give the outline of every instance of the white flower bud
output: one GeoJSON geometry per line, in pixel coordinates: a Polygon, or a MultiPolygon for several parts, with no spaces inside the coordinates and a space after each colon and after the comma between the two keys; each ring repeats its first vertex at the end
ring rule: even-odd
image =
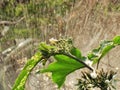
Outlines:
{"type": "Polygon", "coordinates": [[[119,68],[118,67],[115,68],[118,72],[119,68]]]}
{"type": "Polygon", "coordinates": [[[113,74],[113,79],[115,79],[117,74],[115,74],[114,76],[113,74]]]}
{"type": "Polygon", "coordinates": [[[96,74],[95,70],[91,73],[90,74],[93,79],[97,78],[97,74],[96,74]]]}
{"type": "Polygon", "coordinates": [[[90,84],[87,85],[88,88],[92,88],[94,85],[90,84]]]}
{"type": "Polygon", "coordinates": [[[49,38],[49,42],[52,44],[54,44],[59,40],[52,38],[50,40],[49,38]]]}
{"type": "Polygon", "coordinates": [[[87,60],[85,60],[85,63],[89,66],[91,67],[93,63],[93,61],[87,60]]]}
{"type": "Polygon", "coordinates": [[[111,82],[109,80],[105,80],[105,83],[109,84],[111,82]]]}

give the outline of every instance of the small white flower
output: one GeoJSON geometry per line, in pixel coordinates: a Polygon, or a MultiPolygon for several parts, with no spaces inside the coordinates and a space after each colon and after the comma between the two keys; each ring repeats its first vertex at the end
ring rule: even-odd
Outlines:
{"type": "Polygon", "coordinates": [[[113,79],[115,79],[117,75],[116,73],[114,76],[113,74],[113,79]]]}
{"type": "Polygon", "coordinates": [[[88,88],[92,88],[93,86],[93,84],[88,84],[88,86],[87,84],[88,88]]]}
{"type": "Polygon", "coordinates": [[[52,38],[50,40],[49,38],[49,42],[52,44],[54,44],[59,40],[52,38]]]}
{"type": "Polygon", "coordinates": [[[91,67],[93,63],[93,61],[87,60],[85,60],[85,63],[89,66],[91,67]]]}
{"type": "Polygon", "coordinates": [[[91,73],[90,74],[93,79],[97,78],[97,73],[95,71],[95,70],[91,73]]]}
{"type": "Polygon", "coordinates": [[[105,83],[109,84],[111,82],[109,80],[105,80],[105,83]]]}
{"type": "Polygon", "coordinates": [[[118,67],[115,68],[118,72],[119,68],[118,67]]]}

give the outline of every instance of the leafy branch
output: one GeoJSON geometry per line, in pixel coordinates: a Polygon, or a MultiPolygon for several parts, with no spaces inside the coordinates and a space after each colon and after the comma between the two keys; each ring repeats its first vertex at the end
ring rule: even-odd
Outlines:
{"type": "MultiPolygon", "coordinates": [[[[81,51],[79,49],[75,48],[73,44],[71,39],[63,39],[57,40],[52,38],[51,40],[50,38],[50,44],[47,44],[43,42],[42,43],[41,42],[38,50],[40,51],[34,55],[27,63],[21,72],[16,80],[14,85],[12,89],[13,90],[24,90],[25,84],[26,81],[30,73],[36,65],[40,62],[46,62],[46,59],[47,61],[49,57],[53,56],[55,59],[55,61],[49,64],[47,68],[42,69],[41,68],[39,72],[41,73],[50,72],[52,73],[52,80],[58,85],[58,89],[59,88],[63,85],[67,75],[75,71],[76,70],[81,69],[85,67],[89,68],[87,69],[94,71],[90,74],[93,79],[94,79],[98,77],[96,74],[96,72],[92,66],[92,64],[97,64],[99,63],[101,58],[107,54],[111,49],[118,45],[120,45],[120,36],[117,36],[112,39],[114,40],[108,41],[103,41],[98,48],[94,49],[89,53],[87,57],[81,55],[81,51]],[[89,63],[87,62],[88,60],[89,62],[89,63]]],[[[101,84],[102,86],[102,83],[101,84]]]]}

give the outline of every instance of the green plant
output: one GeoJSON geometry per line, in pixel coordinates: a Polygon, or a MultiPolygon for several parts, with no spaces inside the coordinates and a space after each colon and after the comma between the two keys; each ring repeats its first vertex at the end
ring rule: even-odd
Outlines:
{"type": "Polygon", "coordinates": [[[50,44],[47,44],[43,42],[42,43],[41,42],[38,50],[40,50],[29,60],[28,61],[23,69],[16,80],[12,90],[24,90],[25,84],[26,81],[29,75],[29,74],[36,65],[40,62],[45,64],[49,57],[53,56],[55,59],[55,61],[49,64],[47,68],[41,69],[36,73],[40,73],[51,72],[52,74],[52,80],[58,85],[58,89],[59,88],[63,85],[67,75],[75,71],[76,70],[86,67],[93,72],[91,73],[89,73],[83,72],[83,79],[80,79],[78,83],[79,89],[82,90],[88,90],[88,88],[84,86],[89,85],[90,85],[93,87],[91,88],[98,87],[102,90],[106,90],[113,84],[108,84],[107,80],[108,81],[111,81],[116,73],[117,72],[112,72],[108,73],[104,72],[96,72],[96,71],[92,66],[92,64],[99,64],[100,59],[107,54],[110,50],[116,46],[120,45],[120,36],[117,36],[112,39],[114,40],[108,41],[103,41],[98,48],[92,50],[86,57],[84,56],[82,56],[81,51],[75,47],[74,47],[73,43],[71,39],[63,39],[57,40],[52,38],[51,40],[50,38],[50,44]],[[101,87],[102,85],[102,89],[101,87]],[[104,81],[105,80],[107,81],[104,81]]]}

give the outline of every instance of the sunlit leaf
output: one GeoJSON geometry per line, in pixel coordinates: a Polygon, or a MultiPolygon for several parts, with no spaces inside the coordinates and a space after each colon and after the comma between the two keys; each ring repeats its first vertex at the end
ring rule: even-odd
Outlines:
{"type": "Polygon", "coordinates": [[[93,63],[97,63],[100,59],[108,53],[111,49],[115,47],[113,42],[111,41],[105,41],[101,42],[100,46],[98,48],[91,50],[93,51],[88,54],[88,59],[93,61],[93,63]]]}
{"type": "Polygon", "coordinates": [[[26,81],[29,75],[29,74],[34,67],[35,67],[37,63],[41,61],[42,57],[41,53],[37,53],[29,60],[28,61],[21,72],[17,78],[13,87],[12,90],[24,90],[26,81]]]}
{"type": "Polygon", "coordinates": [[[81,58],[82,57],[81,52],[80,50],[74,47],[72,48],[70,53],[78,58],[81,58]]]}
{"type": "Polygon", "coordinates": [[[84,65],[69,57],[64,55],[56,55],[55,57],[56,61],[50,64],[49,65],[47,68],[42,70],[41,72],[52,72],[52,77],[53,81],[57,84],[59,88],[62,86],[65,80],[67,75],[75,71],[76,70],[81,68],[85,66],[84,65]]]}
{"type": "Polygon", "coordinates": [[[113,38],[114,45],[115,44],[116,44],[120,45],[120,36],[117,36],[113,38]]]}

